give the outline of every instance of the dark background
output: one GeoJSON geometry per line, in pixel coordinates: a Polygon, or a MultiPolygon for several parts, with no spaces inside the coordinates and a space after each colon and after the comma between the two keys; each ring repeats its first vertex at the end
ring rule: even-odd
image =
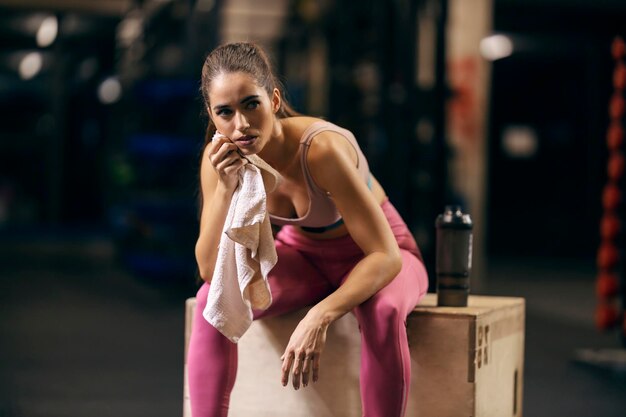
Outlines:
{"type": "MultiPolygon", "coordinates": [[[[267,46],[296,109],[313,113],[354,131],[376,175],[415,234],[434,277],[434,219],[446,203],[464,200],[452,192],[446,166],[455,156],[445,143],[446,104],[456,93],[446,83],[445,42],[448,6],[447,0],[348,1],[306,0],[239,2],[239,12],[231,10],[235,2],[199,0],[145,1],[0,0],[0,416],[176,416],[182,408],[183,308],[185,298],[194,295],[197,283],[193,249],[197,233],[197,168],[206,121],[198,88],[200,71],[205,54],[220,42],[222,32],[239,33],[267,46]],[[415,84],[416,51],[416,17],[428,7],[436,11],[435,84],[426,90],[415,84]],[[329,88],[324,107],[309,108],[312,93],[308,75],[319,38],[326,43],[329,88]],[[45,16],[56,16],[60,32],[51,46],[37,46],[35,31],[45,16]],[[21,57],[36,50],[42,54],[41,72],[25,80],[17,72],[21,57]],[[97,92],[109,76],[118,81],[122,94],[112,103],[103,103],[97,92]],[[433,140],[417,140],[417,121],[429,121],[433,140]],[[373,77],[367,86],[358,80],[365,70],[373,77]]],[[[579,365],[573,360],[578,348],[611,348],[623,352],[619,328],[601,332],[594,325],[596,265],[602,190],[606,182],[608,103],[613,90],[610,45],[616,35],[626,35],[626,2],[619,0],[493,0],[493,32],[507,34],[515,43],[514,55],[492,63],[487,128],[488,151],[486,264],[483,293],[526,297],[528,304],[524,410],[526,416],[623,416],[626,411],[624,372],[579,365]],[[537,152],[522,159],[506,152],[501,133],[511,125],[530,126],[537,136],[537,152]]]]}

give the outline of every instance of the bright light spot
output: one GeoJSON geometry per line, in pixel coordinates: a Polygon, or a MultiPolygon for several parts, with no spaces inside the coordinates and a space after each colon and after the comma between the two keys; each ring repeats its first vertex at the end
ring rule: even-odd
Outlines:
{"type": "Polygon", "coordinates": [[[112,104],[116,102],[120,99],[122,92],[122,87],[120,81],[115,77],[109,77],[102,82],[98,88],[98,97],[100,101],[104,104],[112,104]]]}
{"type": "Polygon", "coordinates": [[[489,61],[493,61],[510,56],[513,52],[513,43],[511,39],[504,35],[492,35],[481,40],[480,45],[480,51],[482,56],[489,61]]]}
{"type": "Polygon", "coordinates": [[[143,31],[143,20],[139,14],[131,12],[125,19],[120,22],[117,28],[117,35],[118,39],[123,46],[127,47],[131,45],[138,38],[142,35],[143,31]]]}
{"type": "Polygon", "coordinates": [[[508,157],[521,159],[534,157],[538,150],[539,142],[536,132],[532,127],[526,126],[509,126],[504,129],[502,136],[502,148],[508,157]]]}
{"type": "Polygon", "coordinates": [[[37,31],[36,38],[38,46],[43,48],[48,46],[52,44],[56,38],[58,33],[58,19],[54,16],[47,16],[42,22],[37,31]]]}
{"type": "Polygon", "coordinates": [[[31,79],[37,75],[41,71],[43,61],[42,56],[39,52],[32,52],[25,55],[20,61],[18,70],[20,76],[23,80],[27,80],[31,79]]]}

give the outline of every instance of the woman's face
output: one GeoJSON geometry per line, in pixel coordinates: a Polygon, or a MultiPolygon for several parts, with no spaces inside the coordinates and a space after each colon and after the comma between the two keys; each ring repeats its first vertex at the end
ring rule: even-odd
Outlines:
{"type": "Polygon", "coordinates": [[[280,95],[276,88],[271,99],[265,90],[255,82],[254,78],[242,72],[224,73],[217,76],[210,85],[208,93],[210,105],[208,112],[218,131],[232,140],[239,148],[243,154],[255,154],[261,151],[270,138],[274,128],[275,114],[280,106],[280,95]]]}

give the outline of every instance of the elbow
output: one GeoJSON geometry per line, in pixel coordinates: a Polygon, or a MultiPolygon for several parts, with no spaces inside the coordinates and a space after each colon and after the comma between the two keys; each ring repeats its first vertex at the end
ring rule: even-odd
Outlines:
{"type": "Polygon", "coordinates": [[[210,282],[210,279],[211,275],[207,268],[202,268],[199,263],[198,265],[198,272],[199,276],[202,280],[206,282],[210,282]]]}
{"type": "Polygon", "coordinates": [[[389,255],[389,269],[394,273],[390,274],[392,275],[392,279],[396,277],[401,271],[402,267],[402,258],[401,254],[399,250],[395,250],[392,254],[389,255]]]}
{"type": "Polygon", "coordinates": [[[199,276],[202,280],[206,282],[210,282],[212,278],[213,273],[213,269],[208,264],[199,253],[198,246],[196,246],[196,262],[199,276]]]}
{"type": "Polygon", "coordinates": [[[202,261],[196,256],[196,260],[197,270],[199,276],[203,281],[207,281],[208,274],[209,272],[205,265],[204,266],[202,261]]]}
{"type": "Polygon", "coordinates": [[[199,261],[197,264],[199,277],[204,281],[208,283],[210,283],[213,275],[213,269],[207,267],[202,265],[199,261]]]}
{"type": "Polygon", "coordinates": [[[386,284],[390,283],[401,271],[402,267],[402,256],[399,248],[395,248],[386,252],[386,256],[385,269],[387,272],[387,280],[386,284]]]}

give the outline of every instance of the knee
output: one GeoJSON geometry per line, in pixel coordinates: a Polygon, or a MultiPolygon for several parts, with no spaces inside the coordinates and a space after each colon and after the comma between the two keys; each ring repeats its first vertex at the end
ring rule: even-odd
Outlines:
{"type": "Polygon", "coordinates": [[[378,310],[372,310],[373,314],[359,321],[362,343],[362,350],[382,359],[383,357],[389,359],[396,356],[389,353],[394,352],[398,350],[390,348],[402,339],[402,329],[405,329],[404,324],[399,322],[398,310],[388,303],[380,303],[378,310]]]}
{"type": "Polygon", "coordinates": [[[387,297],[382,297],[374,301],[372,309],[372,313],[382,321],[387,323],[399,321],[400,317],[400,309],[398,305],[392,300],[387,297]]]}
{"type": "Polygon", "coordinates": [[[384,297],[374,297],[367,302],[360,306],[359,322],[360,322],[361,331],[366,335],[369,333],[387,336],[396,332],[400,325],[404,323],[406,317],[402,317],[401,310],[398,305],[388,298],[384,297]]]}

